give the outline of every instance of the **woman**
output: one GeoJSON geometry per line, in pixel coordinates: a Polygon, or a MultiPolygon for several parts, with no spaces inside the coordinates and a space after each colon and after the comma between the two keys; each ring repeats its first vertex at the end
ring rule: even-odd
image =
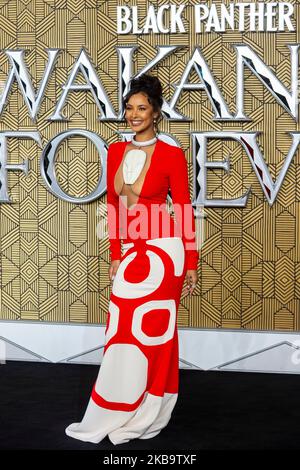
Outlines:
{"type": "Polygon", "coordinates": [[[121,444],[135,438],[146,439],[154,437],[168,424],[178,396],[178,336],[176,323],[178,307],[184,281],[188,282],[184,291],[192,293],[197,282],[198,253],[196,249],[194,216],[189,194],[187,164],[184,153],[180,148],[166,143],[157,138],[155,129],[163,101],[161,83],[155,76],[143,75],[131,81],[131,88],[124,100],[125,118],[135,134],[131,141],[114,143],[109,146],[107,162],[107,200],[110,249],[110,262],[109,275],[112,285],[106,330],[103,360],[82,422],[71,424],[66,430],[67,435],[80,440],[98,443],[107,435],[113,444],[121,444]],[[167,210],[166,199],[170,188],[176,223],[167,210]],[[190,228],[188,237],[186,233],[186,227],[190,228]],[[120,244],[123,237],[123,251],[120,244]]]}

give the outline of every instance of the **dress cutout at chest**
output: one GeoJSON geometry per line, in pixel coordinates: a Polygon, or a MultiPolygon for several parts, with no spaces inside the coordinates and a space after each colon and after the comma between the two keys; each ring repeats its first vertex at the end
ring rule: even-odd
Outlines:
{"type": "Polygon", "coordinates": [[[120,196],[126,196],[128,201],[127,208],[128,211],[133,206],[138,203],[140,194],[141,194],[144,184],[151,162],[155,149],[155,147],[150,156],[147,156],[146,151],[144,156],[136,149],[129,149],[123,156],[121,163],[115,175],[114,184],[116,193],[120,196]],[[119,190],[120,185],[121,189],[119,190]]]}

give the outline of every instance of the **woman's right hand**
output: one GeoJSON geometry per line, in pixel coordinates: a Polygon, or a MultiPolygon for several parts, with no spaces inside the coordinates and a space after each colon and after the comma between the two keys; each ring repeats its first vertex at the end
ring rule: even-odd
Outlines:
{"type": "Polygon", "coordinates": [[[116,273],[120,264],[120,260],[113,260],[110,265],[109,270],[109,276],[111,283],[114,280],[116,273]]]}

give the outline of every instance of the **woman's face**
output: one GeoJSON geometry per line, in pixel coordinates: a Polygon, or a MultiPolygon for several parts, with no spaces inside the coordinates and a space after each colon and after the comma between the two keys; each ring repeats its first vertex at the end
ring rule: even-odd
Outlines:
{"type": "Polygon", "coordinates": [[[130,126],[134,132],[139,133],[144,131],[153,129],[153,119],[158,117],[158,113],[153,111],[153,106],[149,103],[146,95],[142,92],[138,92],[130,97],[126,105],[125,112],[125,118],[130,126]]]}

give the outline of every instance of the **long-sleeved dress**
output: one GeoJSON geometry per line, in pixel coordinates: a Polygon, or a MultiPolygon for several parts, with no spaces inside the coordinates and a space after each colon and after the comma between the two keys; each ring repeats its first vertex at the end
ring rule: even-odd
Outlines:
{"type": "Polygon", "coordinates": [[[182,149],[158,139],[152,153],[149,167],[142,181],[136,180],[142,185],[134,205],[128,207],[122,203],[123,197],[115,190],[115,176],[124,161],[128,142],[117,142],[109,145],[107,163],[107,198],[110,259],[120,261],[112,287],[108,310],[103,359],[84,417],[80,423],[73,423],[66,428],[66,434],[77,439],[98,443],[107,435],[113,444],[123,443],[135,438],[146,439],[154,437],[167,425],[177,400],[179,383],[177,313],[183,285],[187,269],[197,269],[199,255],[196,246],[194,214],[190,199],[186,158],[182,149]],[[170,189],[176,222],[167,211],[166,198],[170,189]]]}

